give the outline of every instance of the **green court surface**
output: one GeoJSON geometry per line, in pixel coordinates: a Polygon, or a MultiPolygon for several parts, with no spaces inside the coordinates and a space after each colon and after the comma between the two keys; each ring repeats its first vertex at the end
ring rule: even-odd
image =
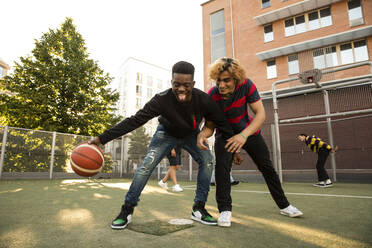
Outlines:
{"type": "MultiPolygon", "coordinates": [[[[144,247],[148,248],[167,247],[222,247],[226,248],[251,247],[302,247],[346,248],[361,247],[372,247],[372,184],[359,184],[337,183],[331,188],[316,188],[308,183],[284,183],[283,187],[290,202],[304,213],[303,217],[291,218],[281,215],[270,195],[265,184],[251,183],[242,183],[232,187],[233,215],[231,227],[206,226],[196,222],[187,228],[168,228],[167,221],[177,218],[189,220],[195,192],[195,182],[180,182],[185,190],[181,193],[166,192],[158,186],[156,181],[150,181],[143,192],[139,203],[134,212],[133,221],[125,230],[112,230],[109,225],[118,213],[131,181],[127,179],[97,179],[93,180],[0,180],[0,247],[15,247],[19,248],[36,247],[144,247]]],[[[215,199],[215,187],[211,187],[207,210],[215,217],[219,217],[215,199]]]]}

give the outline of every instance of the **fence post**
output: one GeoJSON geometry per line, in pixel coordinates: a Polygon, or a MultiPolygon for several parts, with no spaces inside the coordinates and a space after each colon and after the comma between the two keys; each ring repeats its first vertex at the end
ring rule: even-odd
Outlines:
{"type": "Polygon", "coordinates": [[[189,181],[192,181],[192,171],[193,173],[192,168],[192,158],[190,154],[189,155],[189,181]]]}
{"type": "Polygon", "coordinates": [[[54,161],[55,147],[56,137],[56,133],[54,130],[53,134],[52,147],[51,153],[50,168],[50,173],[49,178],[52,179],[53,171],[54,161]]]}
{"type": "Polygon", "coordinates": [[[271,129],[272,145],[273,159],[274,167],[277,172],[278,174],[279,172],[278,163],[277,152],[276,143],[275,128],[274,124],[271,124],[271,129]]]}
{"type": "MultiPolygon", "coordinates": [[[[332,127],[331,123],[331,119],[332,118],[328,117],[326,119],[327,124],[327,128],[328,132],[329,143],[332,148],[334,148],[333,135],[332,127]]],[[[328,91],[324,89],[323,93],[324,97],[325,111],[328,116],[330,113],[330,108],[328,91]]],[[[336,175],[336,168],[335,153],[331,153],[331,164],[333,172],[333,179],[336,183],[337,180],[336,175]]]]}
{"type": "Polygon", "coordinates": [[[127,173],[126,164],[125,165],[124,154],[125,156],[124,151],[124,143],[125,145],[124,134],[121,138],[121,163],[120,178],[124,177],[123,176],[123,170],[124,168],[124,173],[127,173]]]}
{"type": "Polygon", "coordinates": [[[0,179],[1,179],[3,168],[5,153],[7,139],[8,127],[9,126],[5,126],[4,128],[4,132],[2,142],[2,146],[0,160],[0,179]]]}

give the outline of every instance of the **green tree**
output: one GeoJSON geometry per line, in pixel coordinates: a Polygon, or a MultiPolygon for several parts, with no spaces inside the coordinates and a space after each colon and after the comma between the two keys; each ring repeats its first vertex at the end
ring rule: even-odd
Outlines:
{"type": "MultiPolygon", "coordinates": [[[[5,125],[22,128],[95,136],[119,121],[119,117],[113,114],[115,104],[120,95],[108,88],[112,78],[100,68],[96,62],[90,59],[83,38],[76,30],[71,18],[66,18],[65,22],[57,29],[44,33],[40,39],[35,41],[35,47],[32,51],[32,56],[20,57],[20,62],[15,64],[13,73],[3,79],[0,79],[0,91],[8,93],[0,95],[0,125],[5,125]]],[[[39,133],[25,132],[20,129],[9,130],[4,171],[11,172],[36,171],[48,171],[50,162],[51,140],[52,134],[39,135],[39,133]]],[[[66,141],[64,136],[57,135],[54,171],[66,171],[69,154],[78,141],[66,141]]],[[[112,164],[107,163],[104,170],[111,170],[112,164]]]]}
{"type": "Polygon", "coordinates": [[[129,146],[128,153],[129,159],[130,159],[137,162],[138,163],[143,159],[146,154],[148,146],[150,142],[151,138],[145,131],[145,128],[146,127],[142,126],[131,132],[129,146]]]}
{"type": "Polygon", "coordinates": [[[118,121],[119,117],[113,114],[115,104],[120,95],[108,88],[112,78],[100,68],[96,62],[90,59],[83,38],[77,31],[71,18],[66,18],[65,22],[57,29],[43,34],[40,40],[35,40],[35,47],[32,51],[32,56],[20,57],[20,63],[15,64],[13,73],[0,81],[1,89],[13,94],[0,94],[0,125],[60,132],[94,136],[100,133],[118,121]]]}

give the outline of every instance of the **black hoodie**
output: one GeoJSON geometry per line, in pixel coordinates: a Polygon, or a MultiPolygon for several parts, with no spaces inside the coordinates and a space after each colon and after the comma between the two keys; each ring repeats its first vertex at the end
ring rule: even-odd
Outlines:
{"type": "Polygon", "coordinates": [[[182,103],[178,101],[171,88],[156,95],[141,109],[134,115],[125,119],[112,128],[105,131],[105,132],[98,136],[102,144],[104,144],[116,138],[126,134],[134,130],[143,125],[152,118],[159,116],[159,121],[164,127],[169,134],[177,138],[184,138],[192,134],[196,134],[199,130],[199,126],[203,118],[208,121],[213,121],[216,126],[226,139],[233,136],[233,131],[228,122],[216,103],[212,99],[209,95],[199,89],[193,88],[191,102],[182,103]]]}

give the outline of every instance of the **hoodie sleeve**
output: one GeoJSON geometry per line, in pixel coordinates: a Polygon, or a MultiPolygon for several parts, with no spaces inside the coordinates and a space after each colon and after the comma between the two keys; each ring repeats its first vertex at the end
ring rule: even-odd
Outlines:
{"type": "Polygon", "coordinates": [[[134,115],[125,119],[110,129],[106,130],[102,134],[98,136],[100,140],[103,145],[110,141],[128,133],[138,128],[143,125],[148,121],[153,118],[160,115],[160,105],[159,96],[155,95],[150,101],[146,103],[144,107],[141,109],[134,115]]]}

